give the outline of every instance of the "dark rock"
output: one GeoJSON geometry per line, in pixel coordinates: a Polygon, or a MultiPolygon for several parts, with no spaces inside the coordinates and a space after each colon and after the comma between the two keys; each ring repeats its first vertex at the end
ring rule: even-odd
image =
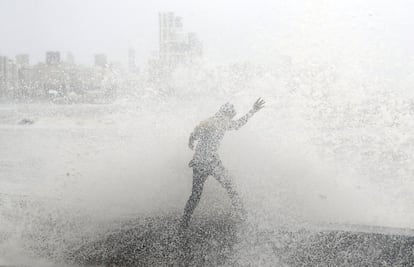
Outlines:
{"type": "Polygon", "coordinates": [[[264,264],[271,265],[275,263],[279,265],[298,266],[414,266],[414,236],[371,232],[360,232],[353,230],[339,230],[319,231],[303,229],[299,231],[277,230],[269,232],[257,230],[228,216],[209,218],[203,218],[197,217],[193,219],[189,228],[184,233],[178,230],[179,216],[150,218],[125,224],[118,230],[101,236],[78,245],[67,253],[67,261],[74,264],[100,266],[207,266],[251,264],[256,265],[264,264]],[[266,262],[255,262],[254,253],[265,253],[266,262]]]}
{"type": "Polygon", "coordinates": [[[21,120],[18,124],[23,125],[29,125],[34,124],[34,120],[29,119],[25,118],[21,120]]]}

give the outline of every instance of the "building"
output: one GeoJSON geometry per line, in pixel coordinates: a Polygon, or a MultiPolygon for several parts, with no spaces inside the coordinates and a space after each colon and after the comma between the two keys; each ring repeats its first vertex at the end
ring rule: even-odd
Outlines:
{"type": "Polygon", "coordinates": [[[88,102],[105,102],[115,98],[121,73],[117,63],[107,64],[106,55],[102,54],[95,55],[95,65],[99,67],[75,65],[72,53],[67,54],[64,62],[61,61],[61,54],[58,52],[50,51],[46,53],[46,62],[39,63],[35,65],[30,65],[30,59],[29,55],[25,54],[16,55],[15,61],[5,56],[0,56],[0,98],[13,99],[48,99],[61,103],[88,102]]]}
{"type": "Polygon", "coordinates": [[[36,96],[35,91],[36,73],[36,69],[31,66],[27,65],[28,66],[19,66],[17,70],[17,78],[18,86],[16,91],[15,92],[15,96],[19,98],[24,98],[36,96]]]}
{"type": "Polygon", "coordinates": [[[176,17],[172,11],[167,13],[159,13],[159,46],[160,60],[168,64],[178,60],[181,55],[179,47],[183,40],[182,26],[182,20],[180,17],[176,17]]]}
{"type": "Polygon", "coordinates": [[[104,68],[108,66],[107,62],[107,58],[105,54],[95,54],[94,57],[94,64],[97,68],[98,67],[104,68]]]}
{"type": "Polygon", "coordinates": [[[16,58],[16,63],[18,67],[28,67],[30,64],[30,58],[28,54],[18,54],[20,55],[16,55],[15,60],[16,58]]]}
{"type": "Polygon", "coordinates": [[[3,56],[0,56],[0,97],[1,97],[5,96],[7,88],[7,57],[3,56]]]}
{"type": "Polygon", "coordinates": [[[56,51],[50,51],[46,52],[46,64],[49,65],[57,65],[59,64],[61,59],[60,54],[60,52],[56,51]]]}
{"type": "Polygon", "coordinates": [[[66,58],[65,63],[70,65],[74,65],[75,64],[75,60],[74,56],[72,52],[67,52],[66,54],[66,58]]]}
{"type": "Polygon", "coordinates": [[[202,56],[202,44],[198,37],[196,33],[190,32],[192,33],[188,33],[188,49],[189,57],[190,61],[200,57],[202,56]]]}
{"type": "Polygon", "coordinates": [[[132,73],[138,72],[137,71],[136,60],[136,56],[135,49],[131,48],[129,48],[128,53],[128,71],[132,73]]]}
{"type": "Polygon", "coordinates": [[[0,85],[1,83],[0,94],[1,96],[12,97],[16,96],[15,95],[15,91],[17,90],[18,86],[18,70],[17,66],[13,60],[9,59],[6,57],[0,57],[0,81],[1,79],[0,85]]]}
{"type": "Polygon", "coordinates": [[[179,64],[192,62],[202,54],[202,46],[195,33],[188,33],[184,32],[182,18],[174,15],[173,12],[159,13],[159,58],[162,64],[172,66],[179,64]]]}

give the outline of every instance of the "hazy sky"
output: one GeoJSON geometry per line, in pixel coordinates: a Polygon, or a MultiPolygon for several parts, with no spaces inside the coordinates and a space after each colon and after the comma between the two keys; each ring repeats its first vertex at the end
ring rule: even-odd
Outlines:
{"type": "Polygon", "coordinates": [[[172,11],[183,18],[185,30],[196,32],[203,43],[206,58],[214,62],[225,62],[267,57],[270,49],[276,54],[293,54],[306,52],[316,54],[320,53],[340,51],[351,43],[355,46],[367,43],[373,46],[380,45],[396,50],[407,57],[412,58],[414,53],[414,19],[412,15],[414,10],[414,1],[406,0],[341,0],[291,0],[265,0],[261,1],[239,0],[187,0],[153,1],[131,0],[0,0],[0,54],[11,56],[20,53],[30,53],[32,62],[43,61],[46,50],[72,51],[77,62],[90,64],[94,53],[107,53],[110,60],[126,61],[128,47],[135,47],[137,54],[137,64],[143,65],[152,53],[158,50],[158,11],[172,11]]]}

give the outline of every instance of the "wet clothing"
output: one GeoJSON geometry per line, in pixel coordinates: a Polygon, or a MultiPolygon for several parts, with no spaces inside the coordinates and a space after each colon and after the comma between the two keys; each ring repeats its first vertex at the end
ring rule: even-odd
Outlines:
{"type": "Polygon", "coordinates": [[[243,210],[242,202],[236,191],[229,175],[227,171],[224,167],[219,157],[218,152],[220,142],[224,136],[226,130],[236,130],[243,126],[254,113],[254,111],[251,111],[241,118],[235,121],[231,120],[228,116],[224,116],[223,110],[214,116],[200,123],[190,135],[189,145],[192,149],[195,141],[198,141],[193,159],[189,163],[189,167],[193,168],[193,179],[192,192],[188,200],[184,210],[184,214],[182,220],[182,226],[187,227],[194,211],[200,200],[204,184],[208,176],[212,176],[224,187],[228,194],[234,207],[239,211],[243,210]]]}
{"type": "Polygon", "coordinates": [[[188,227],[189,222],[194,211],[200,200],[204,184],[208,176],[213,176],[223,187],[227,192],[231,200],[233,206],[238,212],[243,213],[243,205],[241,200],[236,190],[227,171],[222,164],[221,161],[217,161],[215,166],[197,166],[193,167],[193,179],[192,192],[188,200],[184,210],[184,214],[182,222],[182,226],[188,227]]]}

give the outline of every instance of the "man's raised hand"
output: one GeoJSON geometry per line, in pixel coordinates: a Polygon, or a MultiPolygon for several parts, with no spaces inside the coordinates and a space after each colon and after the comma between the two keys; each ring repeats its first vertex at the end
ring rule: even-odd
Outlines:
{"type": "Polygon", "coordinates": [[[256,112],[263,108],[265,103],[265,101],[263,99],[259,98],[258,98],[254,104],[253,107],[253,111],[256,112]]]}

